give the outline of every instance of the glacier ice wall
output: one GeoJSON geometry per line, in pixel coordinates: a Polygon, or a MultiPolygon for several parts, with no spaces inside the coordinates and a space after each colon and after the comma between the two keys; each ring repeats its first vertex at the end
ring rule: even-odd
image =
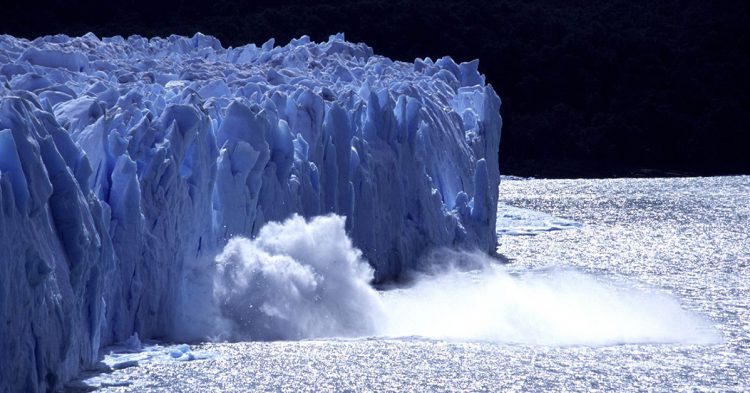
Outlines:
{"type": "Polygon", "coordinates": [[[433,247],[446,246],[494,251],[500,129],[499,98],[477,70],[477,61],[458,64],[448,57],[404,63],[377,56],[367,45],[348,43],[342,35],[331,36],[327,42],[313,43],[306,36],[279,47],[274,42],[224,49],[214,37],[202,35],[147,39],[139,36],[102,38],[89,34],[82,37],[48,36],[31,41],[3,35],[0,40],[0,359],[15,359],[0,369],[2,391],[35,391],[57,386],[96,359],[99,347],[139,333],[141,337],[174,337],[180,304],[192,289],[189,276],[209,264],[222,247],[234,236],[255,237],[266,222],[285,220],[294,214],[309,217],[331,213],[346,217],[345,230],[373,267],[376,281],[395,279],[412,269],[419,256],[433,247]]]}

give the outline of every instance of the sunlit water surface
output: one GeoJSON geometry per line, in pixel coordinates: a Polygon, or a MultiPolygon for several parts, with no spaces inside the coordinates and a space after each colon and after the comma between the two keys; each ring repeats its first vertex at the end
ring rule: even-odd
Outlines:
{"type": "MultiPolygon", "coordinates": [[[[584,180],[504,180],[501,186],[501,203],[498,214],[502,218],[500,254],[512,261],[505,269],[514,274],[543,274],[568,270],[611,285],[621,284],[644,294],[673,298],[684,310],[705,320],[714,340],[683,341],[676,332],[676,344],[624,344],[613,342],[584,345],[512,344],[496,340],[427,339],[422,337],[342,339],[204,344],[190,347],[196,359],[187,362],[182,354],[159,357],[88,379],[90,385],[121,385],[101,387],[103,391],[362,391],[633,390],[690,390],[702,388],[739,391],[750,389],[750,177],[721,177],[713,178],[584,180]],[[530,218],[527,209],[543,213],[530,218]]],[[[645,299],[643,309],[653,306],[645,299]]]]}

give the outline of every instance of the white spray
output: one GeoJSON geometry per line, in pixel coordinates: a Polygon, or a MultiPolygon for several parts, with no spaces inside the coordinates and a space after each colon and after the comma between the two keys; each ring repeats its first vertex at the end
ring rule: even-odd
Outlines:
{"type": "Polygon", "coordinates": [[[341,336],[359,336],[376,334],[376,324],[383,319],[381,299],[369,284],[373,277],[373,271],[345,233],[345,218],[333,215],[314,218],[307,222],[297,215],[282,223],[269,223],[262,228],[256,239],[233,238],[217,258],[217,270],[214,282],[214,297],[229,330],[223,333],[233,339],[250,339],[259,340],[341,336]]]}
{"type": "Polygon", "coordinates": [[[437,267],[430,272],[417,275],[410,286],[377,292],[369,284],[373,271],[345,234],[344,218],[336,216],[317,217],[308,221],[296,216],[282,223],[271,223],[265,226],[255,240],[240,238],[232,239],[218,257],[213,293],[220,320],[214,327],[221,330],[218,337],[235,340],[258,340],[377,336],[398,337],[415,336],[438,339],[548,345],[604,345],[628,343],[716,343],[719,337],[702,318],[683,309],[677,301],[665,295],[640,291],[575,271],[555,270],[518,272],[512,273],[483,254],[445,250],[431,255],[423,265],[437,267]]]}
{"type": "Polygon", "coordinates": [[[686,343],[697,344],[717,342],[718,337],[705,320],[683,309],[677,301],[663,294],[640,291],[611,281],[574,271],[557,269],[537,271],[513,272],[478,253],[441,252],[434,264],[445,267],[439,272],[420,276],[412,287],[383,292],[383,296],[387,317],[381,326],[380,334],[391,336],[420,336],[441,339],[544,345],[605,345],[635,343],[686,343]],[[466,271],[454,268],[446,257],[456,260],[471,259],[478,268],[466,271]]]}

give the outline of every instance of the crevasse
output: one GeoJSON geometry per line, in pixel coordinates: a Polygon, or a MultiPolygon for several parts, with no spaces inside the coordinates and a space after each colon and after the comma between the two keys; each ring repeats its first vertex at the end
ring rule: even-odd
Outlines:
{"type": "Polygon", "coordinates": [[[2,35],[0,44],[0,359],[13,359],[0,368],[1,391],[42,391],[55,388],[97,360],[99,347],[126,339],[136,331],[141,337],[174,338],[180,303],[191,290],[188,276],[198,268],[213,263],[214,257],[232,236],[254,237],[266,222],[283,220],[295,213],[307,217],[332,213],[346,217],[346,231],[374,269],[377,281],[392,280],[414,268],[421,254],[432,248],[444,246],[494,251],[500,132],[500,99],[477,71],[478,61],[458,64],[448,57],[404,63],[378,56],[366,45],[347,42],[340,33],[319,44],[305,36],[282,47],[267,43],[226,49],[215,38],[203,35],[147,39],[139,36],[102,38],[89,34],[82,37],[48,36],[31,41],[2,35]]]}

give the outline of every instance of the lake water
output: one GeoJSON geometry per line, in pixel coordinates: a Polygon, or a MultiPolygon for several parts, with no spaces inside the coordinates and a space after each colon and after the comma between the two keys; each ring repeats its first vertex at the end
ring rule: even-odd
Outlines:
{"type": "Polygon", "coordinates": [[[498,231],[502,234],[498,251],[510,263],[476,272],[453,272],[430,278],[414,287],[383,294],[397,308],[402,306],[403,325],[393,329],[407,336],[274,342],[214,343],[183,347],[154,347],[128,356],[141,364],[90,377],[86,382],[105,391],[434,391],[691,390],[695,389],[750,390],[750,177],[716,177],[710,178],[581,180],[503,180],[498,231]]]}

